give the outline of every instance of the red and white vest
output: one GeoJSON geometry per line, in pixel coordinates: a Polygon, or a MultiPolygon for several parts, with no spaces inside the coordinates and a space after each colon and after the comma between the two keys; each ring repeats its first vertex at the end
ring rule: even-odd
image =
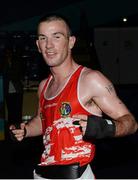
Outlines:
{"type": "Polygon", "coordinates": [[[83,67],[79,66],[77,70],[72,74],[63,88],[56,96],[47,99],[44,95],[51,80],[53,76],[49,76],[49,77],[44,87],[40,96],[40,103],[41,115],[43,131],[43,141],[45,149],[41,157],[41,165],[58,164],[69,164],[79,162],[81,166],[87,164],[93,159],[95,152],[95,145],[89,142],[83,140],[82,132],[80,130],[79,126],[73,125],[73,120],[72,115],[77,114],[84,114],[88,115],[90,114],[80,103],[78,97],[78,88],[79,78],[83,67]]]}

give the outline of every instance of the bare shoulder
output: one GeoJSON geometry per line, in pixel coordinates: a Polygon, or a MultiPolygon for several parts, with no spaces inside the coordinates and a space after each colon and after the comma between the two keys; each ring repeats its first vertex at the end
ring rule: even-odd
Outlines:
{"type": "Polygon", "coordinates": [[[108,92],[109,93],[116,94],[113,83],[107,78],[104,74],[97,70],[93,70],[89,68],[84,68],[84,70],[83,70],[81,78],[80,83],[81,88],[84,90],[84,86],[86,91],[88,90],[89,94],[90,93],[92,92],[93,96],[97,96],[98,94],[98,97],[100,93],[108,92]],[[90,91],[91,88],[92,91],[90,91]]]}
{"type": "Polygon", "coordinates": [[[38,88],[38,96],[40,96],[42,90],[47,80],[48,79],[45,79],[41,81],[38,88]]]}
{"type": "Polygon", "coordinates": [[[111,81],[101,72],[97,70],[93,70],[89,68],[85,67],[83,72],[82,75],[82,80],[85,80],[86,83],[91,83],[95,84],[96,82],[96,85],[98,81],[100,84],[109,83],[110,82],[111,84],[111,81]]]}

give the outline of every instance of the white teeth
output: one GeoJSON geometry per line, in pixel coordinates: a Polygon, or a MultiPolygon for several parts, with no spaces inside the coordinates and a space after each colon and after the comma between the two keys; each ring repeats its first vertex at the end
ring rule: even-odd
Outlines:
{"type": "Polygon", "coordinates": [[[47,52],[47,54],[51,55],[55,54],[52,52],[47,52]]]}

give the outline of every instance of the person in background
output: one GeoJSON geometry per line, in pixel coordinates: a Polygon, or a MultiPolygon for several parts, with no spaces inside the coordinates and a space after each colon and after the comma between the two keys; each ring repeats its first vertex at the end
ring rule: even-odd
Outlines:
{"type": "Polygon", "coordinates": [[[63,16],[53,14],[40,18],[37,32],[38,38],[36,42],[39,51],[42,55],[45,62],[49,67],[51,72],[48,78],[43,80],[40,84],[38,89],[39,103],[38,111],[35,117],[27,124],[21,123],[20,129],[13,125],[10,126],[10,129],[19,142],[26,138],[43,134],[43,138],[44,150],[41,157],[40,162],[36,167],[34,171],[34,178],[57,179],[93,179],[95,178],[89,162],[92,162],[95,156],[95,145],[92,139],[110,138],[124,136],[135,133],[138,127],[137,123],[133,115],[119,98],[111,81],[104,76],[101,72],[77,64],[72,56],[72,48],[74,47],[76,39],[72,33],[68,22],[63,16]],[[111,118],[104,120],[103,113],[104,113],[111,118]]]}

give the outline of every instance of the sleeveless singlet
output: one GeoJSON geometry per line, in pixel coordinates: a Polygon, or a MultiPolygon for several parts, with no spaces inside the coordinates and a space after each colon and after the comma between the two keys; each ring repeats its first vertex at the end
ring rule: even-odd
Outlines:
{"type": "Polygon", "coordinates": [[[41,157],[41,165],[60,164],[69,164],[78,162],[81,166],[89,163],[93,159],[95,152],[95,145],[89,142],[83,140],[82,132],[79,127],[73,124],[73,120],[72,115],[77,114],[84,114],[89,115],[90,113],[83,108],[78,99],[78,83],[79,79],[83,66],[79,66],[77,70],[71,75],[66,84],[60,92],[55,96],[47,99],[44,95],[51,80],[52,76],[49,77],[46,82],[40,96],[40,104],[41,116],[43,131],[43,136],[44,150],[41,157]]]}

